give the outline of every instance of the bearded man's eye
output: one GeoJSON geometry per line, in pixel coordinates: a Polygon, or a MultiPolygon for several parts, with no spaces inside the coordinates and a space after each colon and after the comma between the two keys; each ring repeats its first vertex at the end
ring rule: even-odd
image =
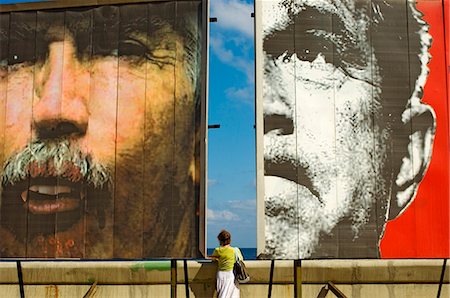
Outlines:
{"type": "Polygon", "coordinates": [[[128,40],[124,40],[120,41],[119,46],[118,54],[121,56],[145,57],[150,51],[146,45],[139,41],[134,39],[126,39],[128,40]]]}

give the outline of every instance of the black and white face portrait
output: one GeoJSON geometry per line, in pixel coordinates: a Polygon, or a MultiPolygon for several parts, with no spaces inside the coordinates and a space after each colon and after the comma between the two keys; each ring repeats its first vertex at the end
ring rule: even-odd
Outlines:
{"type": "Polygon", "coordinates": [[[327,257],[377,257],[379,241],[388,218],[397,216],[411,201],[428,164],[434,129],[434,112],[427,106],[420,103],[421,91],[426,79],[427,48],[430,42],[425,23],[421,21],[419,12],[406,0],[387,1],[353,0],[286,0],[264,1],[260,1],[262,30],[262,107],[264,119],[264,162],[265,254],[271,258],[284,259],[327,257]],[[410,121],[418,115],[421,121],[410,121]]]}

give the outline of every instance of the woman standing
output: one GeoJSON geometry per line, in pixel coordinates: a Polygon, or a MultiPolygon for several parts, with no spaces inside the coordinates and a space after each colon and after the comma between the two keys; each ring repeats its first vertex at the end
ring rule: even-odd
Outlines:
{"type": "MultiPolygon", "coordinates": [[[[231,235],[227,230],[222,230],[217,237],[219,241],[220,246],[216,248],[211,256],[211,258],[218,261],[218,271],[216,277],[216,287],[218,294],[217,298],[239,298],[240,296],[239,284],[234,275],[233,271],[233,267],[236,259],[235,254],[235,249],[231,245],[231,235]]],[[[236,251],[243,260],[242,254],[238,248],[236,248],[236,251]]]]}

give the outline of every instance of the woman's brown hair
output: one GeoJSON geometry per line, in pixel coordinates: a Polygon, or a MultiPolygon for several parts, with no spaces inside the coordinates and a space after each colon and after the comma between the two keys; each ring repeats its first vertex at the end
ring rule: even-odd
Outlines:
{"type": "Polygon", "coordinates": [[[231,235],[228,231],[224,230],[222,230],[218,235],[217,237],[219,241],[221,246],[223,246],[227,245],[231,243],[231,235]]]}

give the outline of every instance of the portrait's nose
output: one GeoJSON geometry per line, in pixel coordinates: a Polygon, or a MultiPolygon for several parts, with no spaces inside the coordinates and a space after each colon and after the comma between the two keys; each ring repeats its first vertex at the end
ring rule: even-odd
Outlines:
{"type": "Polygon", "coordinates": [[[48,55],[44,64],[36,64],[35,89],[35,97],[33,103],[33,128],[37,138],[41,139],[45,139],[65,137],[78,137],[84,135],[87,129],[89,114],[87,103],[89,92],[89,75],[88,70],[81,65],[77,58],[75,48],[71,40],[53,42],[49,46],[48,55]]]}

